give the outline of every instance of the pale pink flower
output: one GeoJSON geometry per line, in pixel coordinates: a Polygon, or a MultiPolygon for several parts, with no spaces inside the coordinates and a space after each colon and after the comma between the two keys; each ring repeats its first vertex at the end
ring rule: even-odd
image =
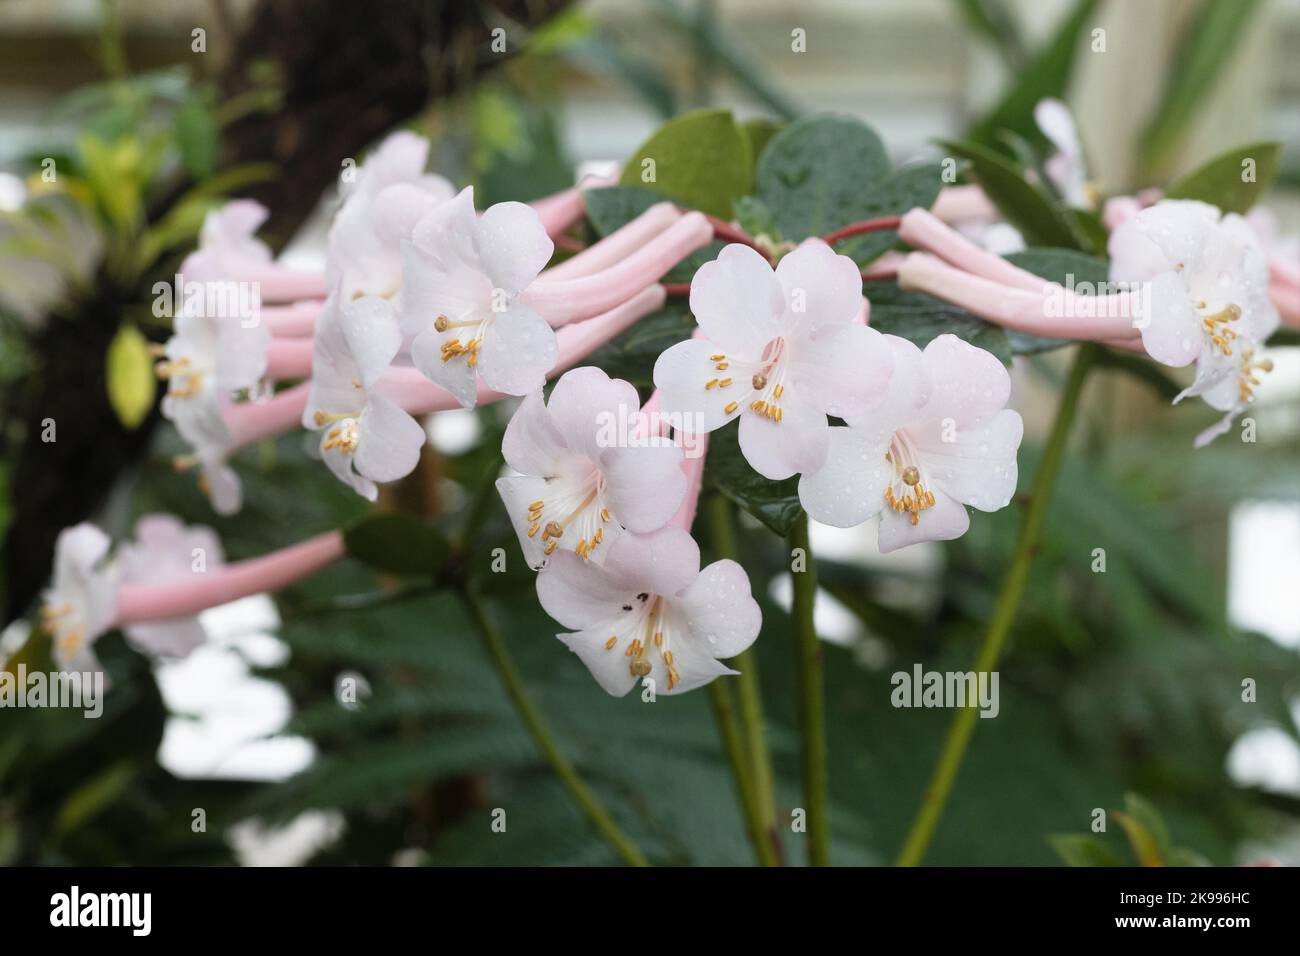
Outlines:
{"type": "Polygon", "coordinates": [[[391,482],[413,471],[426,438],[422,425],[395,403],[374,388],[401,348],[402,336],[396,315],[389,301],[372,295],[340,304],[337,294],[328,299],[316,327],[310,396],[301,417],[305,428],[323,430],[320,449],[323,460],[339,479],[373,502],[377,497],[376,482],[391,482]]]}
{"type": "Polygon", "coordinates": [[[114,624],[116,571],[108,561],[110,538],[94,525],[83,523],[63,530],[56,540],[53,576],[49,588],[43,593],[40,614],[43,628],[51,636],[54,659],[62,670],[88,672],[103,670],[92,648],[93,643],[114,624]]]}
{"type": "Polygon", "coordinates": [[[863,413],[882,397],[889,383],[890,357],[878,332],[855,322],[862,305],[860,273],[855,263],[819,242],[809,242],[785,256],[774,271],[761,254],[742,244],[727,245],[715,260],[701,267],[692,281],[690,303],[702,336],[673,346],[660,356],[653,372],[666,412],[696,422],[695,432],[710,432],[739,416],[739,444],[751,467],[774,481],[817,468],[825,461],[829,440],[828,415],[846,416],[863,413]]]}
{"type": "Polygon", "coordinates": [[[633,433],[629,425],[638,422],[640,403],[636,390],[625,381],[610,378],[599,368],[585,367],[566,372],[555,385],[547,404],[540,389],[527,396],[507,427],[501,449],[507,464],[519,474],[498,479],[497,486],[531,567],[539,570],[558,549],[570,550],[582,558],[600,561],[624,532],[645,533],[662,528],[680,507],[686,486],[681,450],[662,439],[633,433]]]}
{"type": "Polygon", "coordinates": [[[602,567],[587,563],[570,550],[556,552],[548,570],[537,577],[537,592],[542,607],[559,623],[575,632],[556,635],[584,662],[604,691],[620,697],[642,680],[652,680],[657,694],[683,693],[709,683],[718,676],[737,673],[720,662],[740,654],[752,644],[761,628],[761,614],[743,567],[731,560],[720,560],[701,570],[698,546],[686,531],[671,526],[645,535],[625,535],[612,545],[602,567]]]}
{"type": "Polygon", "coordinates": [[[488,388],[521,396],[541,387],[557,356],[555,333],[543,318],[518,299],[550,259],[554,248],[535,211],[520,203],[499,203],[476,217],[471,187],[433,209],[415,225],[410,242],[403,244],[404,263],[401,311],[402,330],[410,341],[411,361],[431,380],[449,391],[467,408],[476,403],[476,380],[480,375],[488,388]]]}
{"type": "Polygon", "coordinates": [[[895,360],[887,398],[864,415],[846,416],[848,427],[831,429],[830,449],[824,468],[801,476],[798,493],[805,510],[816,520],[839,527],[855,526],[880,513],[879,548],[884,553],[924,540],[946,540],[961,536],[970,524],[965,505],[992,512],[1008,505],[1018,484],[1016,454],[1024,431],[1020,414],[1005,408],[1011,387],[1007,370],[994,356],[948,333],[932,340],[923,351],[901,337],[883,336],[895,360]]]}

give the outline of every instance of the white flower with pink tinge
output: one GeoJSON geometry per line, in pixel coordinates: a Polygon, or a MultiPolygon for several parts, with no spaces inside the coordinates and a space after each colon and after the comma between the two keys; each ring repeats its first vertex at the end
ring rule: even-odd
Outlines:
{"type": "Polygon", "coordinates": [[[540,389],[526,397],[504,434],[502,453],[508,465],[521,474],[499,478],[497,486],[531,567],[539,570],[558,549],[570,550],[583,559],[600,561],[624,532],[645,533],[662,528],[678,511],[688,484],[681,468],[683,453],[678,446],[645,442],[617,444],[624,436],[617,423],[635,422],[641,405],[636,391],[628,382],[612,379],[599,368],[585,367],[566,372],[556,384],[547,404],[540,389]]]}
{"type": "Polygon", "coordinates": [[[568,550],[556,553],[548,570],[536,579],[540,604],[556,621],[575,632],[557,635],[586,665],[602,688],[612,695],[621,696],[646,677],[652,679],[657,693],[678,694],[706,685],[717,677],[737,673],[720,662],[740,654],[754,642],[761,627],[761,613],[743,567],[731,560],[720,560],[701,570],[698,546],[688,533],[674,526],[642,536],[627,535],[611,546],[603,566],[590,565],[568,550]]]}
{"type": "Polygon", "coordinates": [[[1111,280],[1149,283],[1149,313],[1139,325],[1144,348],[1158,362],[1177,367],[1197,362],[1195,381],[1174,400],[1199,395],[1214,408],[1227,413],[1223,421],[1196,440],[1199,447],[1227,429],[1233,417],[1253,400],[1260,373],[1271,370],[1272,362],[1258,357],[1259,349],[1280,323],[1279,315],[1269,298],[1269,264],[1244,219],[1234,213],[1223,217],[1215,206],[1189,200],[1163,200],[1133,216],[1110,235],[1111,280]]]}
{"type": "MultiPolygon", "coordinates": [[[[224,565],[224,553],[219,538],[212,529],[204,526],[186,526],[174,516],[167,514],[150,514],[140,517],[135,526],[133,540],[119,547],[116,560],[119,571],[119,583],[125,585],[183,585],[217,571],[224,565]]],[[[133,623],[122,628],[130,642],[141,651],[156,657],[185,657],[205,640],[205,632],[195,616],[169,620],[133,623]]]]}
{"type": "Polygon", "coordinates": [[[963,535],[970,524],[965,505],[989,512],[1004,508],[1014,495],[1018,474],[1016,456],[1024,429],[1019,413],[1005,408],[1010,392],[1010,374],[994,356],[948,333],[932,340],[923,351],[904,339],[890,335],[883,336],[894,357],[894,371],[886,400],[863,416],[846,416],[848,427],[831,429],[830,452],[823,468],[800,478],[799,497],[811,518],[836,527],[852,527],[880,513],[879,549],[886,553],[919,541],[952,539],[963,535]]]}
{"type": "Polygon", "coordinates": [[[654,369],[654,383],[662,390],[664,411],[699,423],[698,431],[712,431],[739,416],[739,443],[746,460],[759,473],[775,481],[819,468],[826,459],[830,434],[827,415],[844,417],[864,413],[883,396],[889,383],[890,357],[879,333],[855,322],[861,308],[861,279],[857,264],[820,242],[809,242],[783,257],[775,271],[759,253],[741,243],[726,246],[715,260],[700,267],[691,285],[690,304],[703,337],[676,344],[660,356],[654,369]]]}
{"type": "Polygon", "coordinates": [[[160,406],[164,417],[172,421],[185,441],[194,449],[193,454],[177,459],[178,468],[198,466],[202,469],[201,484],[218,513],[229,514],[239,511],[241,496],[238,479],[224,463],[231,438],[221,413],[235,392],[257,388],[266,373],[270,334],[265,325],[245,326],[236,317],[204,315],[200,309],[187,307],[175,320],[175,333],[167,342],[155,371],[169,386],[160,406]]]}
{"type": "Polygon", "coordinates": [[[255,235],[268,217],[268,210],[257,201],[243,199],[230,201],[220,208],[208,212],[201,227],[198,248],[185,258],[180,271],[187,281],[204,282],[227,281],[262,271],[274,264],[270,248],[255,235]]]}
{"type": "Polygon", "coordinates": [[[103,670],[92,648],[94,641],[112,626],[115,612],[116,569],[107,561],[110,544],[110,538],[97,527],[84,523],[63,530],[56,540],[53,577],[49,588],[43,593],[40,613],[42,628],[51,636],[54,661],[65,671],[94,672],[103,670]]]}
{"type": "Polygon", "coordinates": [[[315,330],[310,394],[301,421],[308,429],[323,430],[320,448],[322,458],[335,476],[372,502],[378,497],[376,482],[392,482],[413,471],[426,438],[423,427],[396,403],[377,393],[374,388],[401,348],[402,337],[395,311],[387,300],[369,295],[341,304],[337,292],[327,300],[315,330]]]}
{"type": "Polygon", "coordinates": [[[465,408],[476,404],[476,378],[480,376],[492,390],[521,396],[541,387],[558,354],[555,333],[545,320],[519,298],[550,260],[554,247],[535,211],[522,203],[499,203],[476,216],[471,186],[452,199],[434,208],[414,226],[411,241],[403,244],[404,267],[401,300],[402,329],[410,341],[411,360],[424,375],[453,394],[465,408]]]}
{"type": "MultiPolygon", "coordinates": [[[[85,672],[103,670],[93,650],[94,642],[117,622],[117,592],[120,585],[170,585],[183,588],[187,580],[219,570],[224,560],[220,543],[213,530],[200,526],[187,527],[170,514],[142,515],[135,527],[135,539],[123,545],[110,559],[110,539],[102,530],[86,522],[63,530],[56,541],[54,571],[51,585],[42,596],[41,618],[44,629],[51,635],[54,659],[63,670],[85,672]]],[[[124,624],[122,629],[131,645],[151,656],[182,657],[191,652],[205,636],[194,616],[182,616],[170,619],[124,624]]]]}
{"type": "Polygon", "coordinates": [[[345,198],[328,234],[326,277],[330,288],[340,288],[345,300],[361,295],[392,296],[400,291],[402,279],[401,242],[409,239],[416,222],[433,207],[455,196],[455,188],[446,178],[425,172],[430,142],[406,130],[389,135],[369,156],[351,184],[345,184],[345,198]]]}

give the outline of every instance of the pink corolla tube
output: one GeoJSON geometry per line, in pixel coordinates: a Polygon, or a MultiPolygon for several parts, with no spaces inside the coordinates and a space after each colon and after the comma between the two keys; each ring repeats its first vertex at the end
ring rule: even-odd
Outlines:
{"type": "Polygon", "coordinates": [[[179,582],[147,585],[122,585],[116,595],[116,626],[124,626],[140,623],[191,617],[204,610],[259,593],[281,589],[324,568],[344,555],[343,535],[338,531],[330,531],[263,556],[224,565],[202,575],[187,575],[179,582]]]}

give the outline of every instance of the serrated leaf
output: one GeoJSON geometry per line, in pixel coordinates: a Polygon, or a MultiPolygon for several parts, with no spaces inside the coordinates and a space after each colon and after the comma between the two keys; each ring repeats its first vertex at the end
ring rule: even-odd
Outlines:
{"type": "Polygon", "coordinates": [[[820,113],[792,123],[771,139],[758,163],[755,177],[757,195],[771,211],[784,239],[797,242],[811,236],[819,236],[869,216],[869,184],[886,179],[891,169],[882,140],[870,126],[854,118],[820,113]]]}
{"type": "Polygon", "coordinates": [[[1266,191],[1276,175],[1281,157],[1281,143],[1264,141],[1241,146],[1223,153],[1172,183],[1165,191],[1165,198],[1198,200],[1214,205],[1226,213],[1246,213],[1266,191]],[[1244,181],[1244,162],[1253,161],[1253,181],[1244,181]]]}
{"type": "Polygon", "coordinates": [[[1123,862],[1113,850],[1094,836],[1082,834],[1057,834],[1048,837],[1048,842],[1066,865],[1073,867],[1113,867],[1122,866],[1123,862]]]}
{"type": "Polygon", "coordinates": [[[691,208],[724,218],[730,218],[734,201],[752,190],[753,166],[749,139],[730,112],[725,110],[701,110],[685,114],[666,123],[638,148],[624,166],[620,184],[626,186],[649,186],[691,208]],[[653,180],[643,179],[648,173],[648,160],[653,162],[653,180]]]}
{"type": "Polygon", "coordinates": [[[344,531],[344,544],[349,555],[378,570],[400,574],[436,575],[444,566],[450,553],[450,548],[445,538],[434,528],[410,516],[398,514],[376,514],[367,517],[344,531]]]}
{"type": "Polygon", "coordinates": [[[738,426],[729,425],[711,433],[709,453],[706,460],[706,479],[721,493],[747,511],[775,533],[783,537],[789,534],[802,509],[798,496],[798,478],[794,477],[778,482],[765,478],[753,470],[741,453],[738,442],[738,426]]]}
{"type": "Polygon", "coordinates": [[[119,329],[110,344],[106,354],[106,386],[110,404],[121,423],[128,429],[134,429],[140,425],[153,407],[157,382],[147,340],[135,325],[124,324],[119,329]]]}
{"type": "Polygon", "coordinates": [[[893,281],[871,281],[863,283],[863,291],[870,303],[870,325],[876,330],[904,338],[923,348],[941,334],[953,334],[967,342],[990,352],[1006,365],[1011,364],[1012,350],[1005,330],[973,315],[965,310],[923,293],[903,290],[893,281]]]}

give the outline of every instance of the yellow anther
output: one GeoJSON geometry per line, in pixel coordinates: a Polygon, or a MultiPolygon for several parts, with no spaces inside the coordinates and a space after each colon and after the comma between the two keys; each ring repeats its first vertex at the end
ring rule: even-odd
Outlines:
{"type": "Polygon", "coordinates": [[[724,414],[731,415],[738,407],[738,403],[733,401],[724,407],[724,414]]]}
{"type": "Polygon", "coordinates": [[[618,640],[618,636],[611,636],[605,643],[605,649],[610,650],[617,644],[618,640]]]}

